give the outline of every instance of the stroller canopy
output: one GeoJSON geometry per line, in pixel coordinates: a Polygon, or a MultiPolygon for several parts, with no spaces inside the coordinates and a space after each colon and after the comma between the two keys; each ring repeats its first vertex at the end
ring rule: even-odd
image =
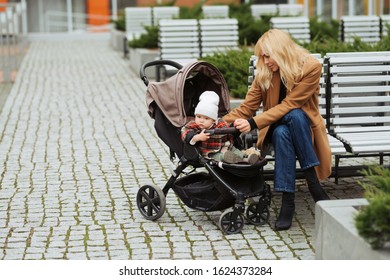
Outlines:
{"type": "Polygon", "coordinates": [[[222,74],[216,67],[209,63],[204,61],[198,61],[187,65],[179,70],[176,74],[165,81],[161,82],[152,82],[148,84],[146,95],[146,100],[149,115],[154,119],[155,113],[155,106],[158,106],[170,123],[176,127],[183,127],[193,116],[193,112],[198,102],[200,94],[208,89],[214,91],[220,96],[219,109],[219,116],[222,116],[230,110],[229,93],[227,84],[222,74]]]}

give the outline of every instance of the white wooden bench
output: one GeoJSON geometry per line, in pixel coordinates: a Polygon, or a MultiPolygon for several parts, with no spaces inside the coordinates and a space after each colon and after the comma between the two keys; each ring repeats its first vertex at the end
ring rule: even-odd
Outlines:
{"type": "MultiPolygon", "coordinates": [[[[321,114],[325,120],[328,131],[328,137],[334,159],[334,163],[332,175],[337,183],[339,177],[358,176],[360,170],[368,165],[344,166],[340,165],[340,160],[344,158],[359,157],[379,157],[379,164],[384,164],[384,156],[390,156],[390,51],[388,52],[362,52],[340,53],[327,53],[323,59],[317,54],[312,54],[323,63],[324,69],[323,76],[320,81],[319,105],[321,114]]],[[[249,87],[253,80],[256,69],[257,56],[252,55],[249,62],[249,75],[248,79],[249,87]]]]}
{"type": "Polygon", "coordinates": [[[310,41],[310,27],[309,18],[307,17],[272,17],[270,21],[271,25],[272,28],[276,28],[279,29],[284,30],[290,34],[292,38],[296,40],[300,43],[309,43],[310,41]]]}
{"type": "MultiPolygon", "coordinates": [[[[325,75],[324,71],[320,81],[319,106],[320,112],[324,119],[325,123],[327,119],[326,100],[326,92],[325,75]]],[[[333,155],[345,154],[346,152],[343,142],[328,133],[328,137],[333,155]]],[[[252,54],[249,61],[249,74],[248,78],[249,88],[252,83],[256,74],[256,70],[257,56],[252,54]]],[[[318,53],[312,55],[319,60],[322,66],[324,62],[324,58],[318,53]]]]}
{"type": "Polygon", "coordinates": [[[159,21],[162,19],[172,19],[177,18],[179,17],[180,9],[178,6],[157,6],[152,8],[153,20],[153,24],[154,26],[158,26],[159,21]]]}
{"type": "Polygon", "coordinates": [[[224,52],[231,49],[238,49],[239,43],[238,24],[238,20],[234,18],[230,18],[228,19],[203,19],[199,20],[200,32],[201,56],[202,57],[216,53],[220,52],[224,52]]]}
{"type": "Polygon", "coordinates": [[[363,42],[373,43],[377,42],[381,39],[380,28],[380,20],[378,16],[342,16],[340,19],[340,28],[339,32],[340,40],[344,42],[353,42],[355,37],[359,37],[363,42]]]}
{"type": "Polygon", "coordinates": [[[126,27],[124,42],[124,47],[125,57],[128,53],[128,41],[138,38],[145,33],[145,26],[153,26],[152,17],[152,7],[126,7],[125,10],[125,29],[126,27]]]}
{"type": "Polygon", "coordinates": [[[303,16],[303,5],[301,4],[278,4],[278,12],[279,16],[303,16]]]}
{"type": "Polygon", "coordinates": [[[380,18],[381,34],[382,37],[387,36],[389,32],[390,20],[390,15],[381,15],[380,18]]]}
{"type": "Polygon", "coordinates": [[[227,5],[203,5],[202,8],[203,15],[205,19],[210,18],[229,18],[229,6],[227,5]]]}
{"type": "Polygon", "coordinates": [[[330,108],[330,121],[332,134],[345,143],[349,151],[354,154],[363,156],[373,153],[379,155],[390,152],[390,52],[362,52],[357,55],[354,53],[327,54],[327,59],[328,75],[327,80],[329,92],[330,108]]]}
{"type": "MultiPolygon", "coordinates": [[[[159,38],[158,42],[159,46],[159,59],[164,60],[172,60],[184,66],[189,63],[196,61],[200,56],[198,21],[195,19],[163,19],[159,21],[159,38]]],[[[177,71],[178,70],[167,66],[163,68],[165,75],[168,75],[171,70],[177,71]]],[[[160,69],[157,69],[157,82],[161,79],[160,69]]]]}
{"type": "Polygon", "coordinates": [[[261,17],[266,15],[273,16],[277,15],[278,11],[277,4],[253,4],[250,6],[252,18],[253,17],[257,19],[260,19],[261,17]]]}

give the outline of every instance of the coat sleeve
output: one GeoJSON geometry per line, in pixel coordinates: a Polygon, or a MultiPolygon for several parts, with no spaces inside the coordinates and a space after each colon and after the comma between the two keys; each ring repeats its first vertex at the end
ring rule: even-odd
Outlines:
{"type": "Polygon", "coordinates": [[[292,90],[288,92],[286,98],[279,104],[273,107],[259,115],[254,118],[256,124],[259,129],[266,127],[277,121],[293,109],[300,108],[312,98],[314,94],[318,94],[319,88],[319,82],[321,75],[322,68],[320,63],[316,60],[312,60],[304,66],[303,74],[302,78],[292,90]]]}
{"type": "Polygon", "coordinates": [[[231,123],[238,118],[242,118],[247,119],[252,118],[253,116],[259,108],[262,103],[262,92],[259,86],[256,82],[253,82],[252,86],[251,87],[248,91],[243,102],[240,105],[240,106],[232,110],[228,114],[223,117],[223,120],[230,124],[231,123]]]}

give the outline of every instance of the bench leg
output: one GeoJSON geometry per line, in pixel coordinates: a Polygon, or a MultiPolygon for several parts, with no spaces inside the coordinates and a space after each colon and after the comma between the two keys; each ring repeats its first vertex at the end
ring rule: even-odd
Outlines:
{"type": "Polygon", "coordinates": [[[124,43],[123,47],[124,51],[124,58],[128,58],[129,51],[128,46],[127,38],[125,36],[124,38],[124,43]]]}
{"type": "Polygon", "coordinates": [[[335,155],[335,183],[338,184],[338,178],[339,174],[338,173],[340,158],[338,155],[335,155]]]}
{"type": "Polygon", "coordinates": [[[380,165],[382,165],[383,167],[384,161],[384,157],[383,153],[380,153],[379,157],[379,161],[380,165]]]}

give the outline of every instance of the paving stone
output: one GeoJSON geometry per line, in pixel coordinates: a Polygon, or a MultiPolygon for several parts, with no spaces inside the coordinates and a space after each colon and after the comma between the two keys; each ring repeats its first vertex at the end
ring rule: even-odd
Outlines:
{"type": "Polygon", "coordinates": [[[26,253],[24,257],[24,260],[39,260],[44,259],[44,255],[39,253],[26,253]]]}
{"type": "Polygon", "coordinates": [[[49,260],[62,259],[64,258],[64,254],[60,252],[46,252],[43,257],[45,258],[43,259],[49,260]]]}
{"type": "Polygon", "coordinates": [[[174,252],[172,256],[172,259],[179,260],[188,260],[192,259],[192,255],[190,253],[178,252],[179,253],[174,252]]]}
{"type": "Polygon", "coordinates": [[[295,259],[295,258],[292,252],[288,251],[278,251],[280,252],[275,252],[275,254],[279,259],[284,260],[290,260],[295,259]]]}
{"type": "Polygon", "coordinates": [[[85,260],[87,259],[87,255],[83,252],[70,252],[66,254],[67,259],[72,260],[85,260]]]}

